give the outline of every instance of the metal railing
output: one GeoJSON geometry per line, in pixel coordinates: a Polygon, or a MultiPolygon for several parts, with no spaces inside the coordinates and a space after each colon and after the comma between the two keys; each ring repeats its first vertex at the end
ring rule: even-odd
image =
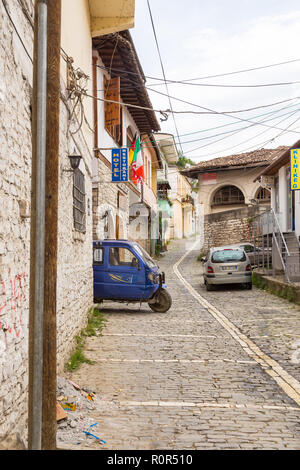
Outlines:
{"type": "Polygon", "coordinates": [[[267,211],[260,215],[256,216],[253,220],[254,259],[254,265],[262,268],[264,272],[275,274],[274,258],[274,247],[275,247],[282,266],[282,269],[287,282],[290,282],[289,273],[287,267],[287,262],[291,254],[289,250],[284,236],[281,229],[277,214],[272,208],[271,210],[267,211]]]}

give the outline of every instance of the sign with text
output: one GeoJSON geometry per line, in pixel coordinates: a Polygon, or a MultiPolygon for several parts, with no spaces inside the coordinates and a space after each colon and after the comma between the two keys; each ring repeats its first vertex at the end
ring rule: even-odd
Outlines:
{"type": "Polygon", "coordinates": [[[291,180],[291,184],[290,189],[293,190],[300,190],[300,173],[299,169],[300,157],[300,149],[291,149],[290,154],[290,166],[291,180]]]}
{"type": "Polygon", "coordinates": [[[117,182],[115,183],[124,182],[128,182],[129,178],[128,157],[128,149],[126,148],[117,148],[112,150],[112,182],[117,182]]]}
{"type": "Polygon", "coordinates": [[[202,183],[203,185],[212,184],[216,184],[217,180],[217,174],[215,173],[206,173],[202,175],[202,183]]]}
{"type": "Polygon", "coordinates": [[[274,176],[272,176],[262,175],[260,178],[260,183],[262,187],[273,187],[275,183],[275,181],[274,176]]]}

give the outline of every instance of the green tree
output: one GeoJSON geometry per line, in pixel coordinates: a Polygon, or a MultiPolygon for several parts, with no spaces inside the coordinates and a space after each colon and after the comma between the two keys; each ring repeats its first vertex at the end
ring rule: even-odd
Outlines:
{"type": "Polygon", "coordinates": [[[186,157],[182,156],[184,155],[179,155],[179,156],[178,160],[176,164],[181,170],[185,168],[188,164],[190,165],[194,165],[194,162],[190,159],[186,157]]]}

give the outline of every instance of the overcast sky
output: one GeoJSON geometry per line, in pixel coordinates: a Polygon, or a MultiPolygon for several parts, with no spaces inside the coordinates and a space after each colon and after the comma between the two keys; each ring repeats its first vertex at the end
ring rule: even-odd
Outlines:
{"type": "MultiPolygon", "coordinates": [[[[300,21],[300,0],[149,0],[166,77],[171,80],[185,80],[226,73],[300,59],[299,43],[300,21]]],[[[188,114],[175,114],[175,124],[171,114],[167,121],[161,122],[161,131],[174,134],[178,143],[176,127],[184,154],[195,162],[220,156],[230,155],[260,148],[274,148],[280,145],[291,145],[300,138],[300,98],[273,106],[227,116],[188,114]],[[264,125],[250,125],[263,119],[264,125]]],[[[292,63],[238,74],[192,81],[193,85],[179,84],[168,84],[169,93],[173,98],[171,102],[173,111],[203,111],[200,106],[214,111],[223,112],[246,109],[266,105],[300,96],[300,84],[257,87],[222,87],[198,86],[194,84],[243,85],[257,85],[300,81],[300,60],[292,63]],[[191,104],[182,103],[178,99],[190,102],[191,104]]],[[[135,26],[131,32],[140,61],[146,76],[163,79],[163,75],[146,0],[136,0],[135,26]]],[[[148,91],[154,109],[163,110],[170,108],[169,98],[157,93],[167,93],[165,84],[147,77],[146,86],[158,92],[148,91]]]]}

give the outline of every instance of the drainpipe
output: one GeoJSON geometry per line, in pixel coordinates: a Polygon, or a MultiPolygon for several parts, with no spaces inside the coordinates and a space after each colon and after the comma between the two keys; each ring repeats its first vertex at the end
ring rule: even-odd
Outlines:
{"type": "Polygon", "coordinates": [[[46,122],[47,88],[47,7],[46,0],[42,0],[37,2],[36,13],[37,17],[36,26],[37,30],[35,36],[36,43],[35,56],[36,60],[35,81],[35,103],[33,127],[33,157],[35,168],[33,174],[33,192],[35,200],[33,206],[32,221],[34,226],[32,233],[31,256],[33,260],[31,266],[31,320],[30,324],[31,344],[31,376],[29,414],[29,445],[32,450],[40,450],[42,443],[42,418],[43,396],[43,328],[44,306],[44,280],[45,258],[45,202],[46,172],[46,122]]]}

